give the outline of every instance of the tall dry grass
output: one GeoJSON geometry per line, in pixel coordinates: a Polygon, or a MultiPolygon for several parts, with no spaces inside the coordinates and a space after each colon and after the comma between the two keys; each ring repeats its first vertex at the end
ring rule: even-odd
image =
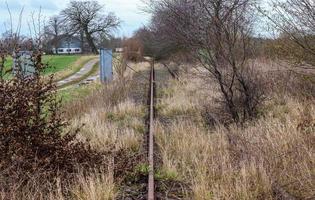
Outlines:
{"type": "Polygon", "coordinates": [[[24,183],[17,183],[11,186],[10,191],[0,191],[0,199],[7,200],[5,199],[16,200],[59,200],[73,199],[82,200],[111,200],[115,199],[117,192],[116,186],[113,177],[112,170],[105,171],[92,173],[91,174],[77,173],[73,181],[66,184],[59,178],[53,183],[47,182],[41,174],[31,176],[29,183],[25,185],[24,183]]]}
{"type": "Polygon", "coordinates": [[[74,199],[83,200],[111,200],[115,199],[117,190],[115,185],[114,180],[113,174],[108,174],[110,173],[102,172],[104,173],[94,174],[93,174],[86,176],[82,175],[84,174],[79,175],[77,180],[78,182],[72,190],[74,199]]]}
{"type": "MultiPolygon", "coordinates": [[[[105,169],[95,169],[95,172],[87,174],[80,171],[79,164],[77,170],[73,174],[71,180],[58,180],[58,178],[52,183],[45,180],[45,172],[40,172],[37,174],[30,175],[28,184],[26,186],[23,182],[13,184],[5,191],[0,191],[0,199],[9,199],[18,200],[22,199],[29,200],[33,199],[44,200],[63,200],[67,199],[88,200],[112,200],[116,198],[119,192],[119,186],[125,173],[132,169],[134,163],[133,158],[136,162],[142,146],[143,134],[145,130],[144,117],[146,110],[142,99],[135,99],[134,97],[146,99],[142,94],[145,89],[142,82],[148,80],[143,80],[132,72],[127,71],[123,82],[118,79],[111,83],[97,88],[89,96],[64,104],[64,116],[70,123],[68,128],[73,130],[80,129],[77,135],[77,141],[84,141],[91,146],[91,148],[100,152],[105,152],[107,156],[106,158],[109,162],[105,169]]],[[[145,70],[149,68],[142,64],[133,66],[139,70],[145,70]]]]}
{"type": "MultiPolygon", "coordinates": [[[[225,126],[217,122],[215,126],[209,126],[203,115],[205,106],[209,100],[214,108],[220,103],[214,100],[218,98],[216,85],[205,86],[202,80],[195,76],[181,75],[181,83],[174,80],[161,92],[162,96],[158,106],[160,118],[156,126],[157,142],[161,152],[163,170],[175,174],[177,179],[190,183],[193,195],[189,198],[198,200],[221,199],[287,199],[286,195],[303,199],[314,199],[315,181],[314,177],[315,159],[315,112],[314,100],[308,97],[298,96],[286,90],[284,84],[287,80],[282,80],[270,85],[268,99],[261,111],[261,117],[240,127],[233,124],[225,126]]],[[[266,65],[264,61],[256,65],[266,65]]],[[[283,79],[288,76],[282,76],[283,79]]]]}
{"type": "MultiPolygon", "coordinates": [[[[144,117],[146,114],[145,106],[142,101],[137,101],[134,97],[138,92],[143,93],[137,89],[146,90],[141,86],[142,82],[141,77],[133,77],[136,75],[125,68],[126,72],[122,76],[111,83],[104,85],[85,98],[78,101],[74,101],[65,106],[65,117],[71,119],[71,128],[74,129],[83,124],[84,126],[80,128],[79,139],[89,141],[92,147],[104,151],[113,150],[117,151],[122,150],[131,150],[135,152],[139,150],[142,142],[142,135],[145,130],[144,117]]],[[[144,70],[145,68],[141,64],[137,70],[144,70]]]]}
{"type": "Polygon", "coordinates": [[[113,107],[96,108],[92,109],[86,113],[79,117],[73,119],[72,124],[73,127],[78,127],[82,124],[84,124],[80,131],[79,136],[79,140],[88,140],[92,147],[99,150],[106,151],[114,149],[116,151],[123,149],[127,150],[139,151],[142,138],[142,132],[145,129],[142,118],[144,114],[144,110],[142,106],[137,106],[131,99],[127,99],[113,107]]]}
{"type": "MultiPolygon", "coordinates": [[[[118,195],[120,182],[125,177],[119,172],[127,173],[129,169],[129,165],[138,164],[133,161],[140,152],[143,145],[143,135],[146,129],[144,119],[146,111],[143,101],[139,101],[133,97],[137,96],[142,96],[143,91],[142,82],[145,81],[129,70],[125,69],[123,73],[120,71],[114,74],[121,73],[122,77],[118,77],[113,82],[103,86],[93,92],[87,97],[78,101],[71,102],[65,106],[65,117],[71,120],[70,129],[81,128],[77,138],[80,141],[85,141],[89,143],[93,149],[104,152],[111,152],[111,158],[115,169],[110,169],[104,173],[93,174],[89,176],[79,176],[78,183],[74,188],[74,199],[113,199],[118,195]],[[122,166],[117,166],[116,162],[121,162],[122,166]],[[121,169],[116,169],[118,167],[124,167],[121,169]]],[[[139,71],[147,69],[142,64],[134,66],[139,71]]]]}

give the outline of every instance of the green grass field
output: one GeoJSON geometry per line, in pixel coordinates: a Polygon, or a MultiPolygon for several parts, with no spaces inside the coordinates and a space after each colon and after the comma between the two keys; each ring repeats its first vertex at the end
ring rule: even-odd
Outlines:
{"type": "Polygon", "coordinates": [[[80,86],[76,86],[78,85],[68,87],[62,90],[59,90],[57,94],[58,98],[62,100],[62,103],[63,105],[70,102],[74,100],[79,100],[77,99],[83,98],[87,96],[93,92],[95,90],[101,88],[101,84],[99,83],[94,83],[85,85],[80,86]]]}
{"type": "Polygon", "coordinates": [[[47,68],[45,69],[44,74],[46,75],[54,73],[65,70],[65,68],[69,67],[69,66],[80,58],[80,55],[48,55],[43,57],[43,63],[46,64],[47,64],[47,68]]]}
{"type": "MultiPolygon", "coordinates": [[[[64,70],[76,61],[82,56],[78,55],[44,55],[43,58],[43,63],[47,65],[47,67],[44,71],[44,74],[47,75],[54,73],[56,73],[64,70]]],[[[12,58],[8,58],[5,64],[5,68],[7,69],[11,68],[13,63],[12,58]]]]}

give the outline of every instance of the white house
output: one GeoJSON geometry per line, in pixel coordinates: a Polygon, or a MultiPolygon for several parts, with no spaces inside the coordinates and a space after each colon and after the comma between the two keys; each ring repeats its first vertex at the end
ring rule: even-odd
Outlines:
{"type": "Polygon", "coordinates": [[[81,54],[82,52],[82,44],[80,39],[74,36],[62,35],[56,39],[57,41],[55,42],[56,46],[54,47],[53,45],[52,49],[52,52],[55,54],[81,54]]]}

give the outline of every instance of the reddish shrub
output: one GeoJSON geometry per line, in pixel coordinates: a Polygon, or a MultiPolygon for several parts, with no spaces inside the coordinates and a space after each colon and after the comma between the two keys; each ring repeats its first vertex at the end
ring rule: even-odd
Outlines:
{"type": "Polygon", "coordinates": [[[53,81],[53,76],[47,81],[40,75],[45,66],[41,62],[41,53],[32,55],[32,60],[35,64],[36,71],[34,75],[30,76],[23,76],[19,73],[13,78],[9,80],[0,79],[0,169],[1,173],[0,190],[9,190],[10,185],[16,182],[28,182],[30,177],[41,172],[45,173],[45,180],[54,180],[58,176],[70,178],[77,169],[89,170],[96,167],[105,166],[105,160],[103,154],[92,150],[87,144],[75,141],[76,131],[71,134],[62,135],[67,124],[61,117],[61,113],[59,112],[60,104],[56,96],[56,87],[53,81]]]}
{"type": "Polygon", "coordinates": [[[136,62],[142,61],[143,59],[143,46],[140,40],[139,40],[135,38],[131,38],[129,39],[128,39],[123,42],[124,52],[124,57],[129,60],[136,62]]]}

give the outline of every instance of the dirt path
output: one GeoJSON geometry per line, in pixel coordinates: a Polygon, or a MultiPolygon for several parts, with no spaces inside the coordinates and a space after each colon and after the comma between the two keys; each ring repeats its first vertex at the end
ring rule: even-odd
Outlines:
{"type": "Polygon", "coordinates": [[[60,87],[64,85],[68,84],[74,81],[82,79],[84,76],[92,70],[94,65],[98,62],[98,58],[91,60],[82,67],[79,72],[78,72],[67,78],[57,82],[57,86],[60,87]]]}
{"type": "Polygon", "coordinates": [[[98,70],[98,73],[90,76],[80,82],[79,84],[87,84],[91,82],[96,82],[100,77],[100,73],[98,70]]]}

